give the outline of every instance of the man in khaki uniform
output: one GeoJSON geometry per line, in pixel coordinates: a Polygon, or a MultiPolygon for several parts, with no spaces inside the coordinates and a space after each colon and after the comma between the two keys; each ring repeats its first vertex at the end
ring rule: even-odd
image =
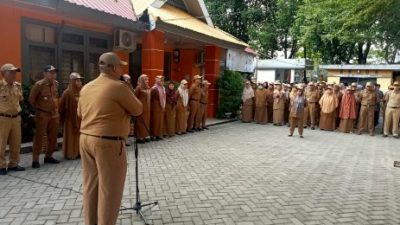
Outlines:
{"type": "Polygon", "coordinates": [[[83,200],[85,223],[87,225],[114,225],[117,219],[122,197],[127,167],[127,162],[125,145],[126,139],[130,131],[130,122],[131,116],[137,116],[141,115],[143,109],[142,104],[135,96],[128,85],[123,81],[120,80],[122,73],[122,66],[128,64],[120,60],[116,54],[112,52],[108,52],[101,55],[99,59],[99,69],[101,73],[96,79],[90,82],[82,88],[77,111],[81,121],[80,150],[82,163],[83,187],[83,200]]]}
{"type": "Polygon", "coordinates": [[[208,129],[206,126],[207,113],[208,105],[208,90],[211,83],[210,83],[206,80],[205,79],[202,83],[201,93],[200,104],[200,116],[198,117],[199,119],[197,123],[199,124],[200,129],[208,129]]]}
{"type": "Polygon", "coordinates": [[[311,123],[311,129],[314,130],[316,125],[317,105],[319,101],[320,97],[319,91],[317,89],[313,81],[308,84],[309,85],[309,89],[305,92],[305,96],[308,104],[307,109],[306,115],[304,116],[306,121],[309,119],[311,123]]]}
{"type": "Polygon", "coordinates": [[[47,137],[47,151],[44,159],[44,163],[56,164],[60,162],[52,157],[57,141],[57,133],[59,125],[58,100],[58,83],[56,80],[58,69],[51,65],[47,65],[44,69],[44,78],[36,82],[30,91],[29,101],[35,110],[35,119],[36,131],[33,144],[33,153],[32,168],[40,168],[39,158],[43,145],[43,141],[45,134],[47,137]]]}
{"type": "Polygon", "coordinates": [[[189,104],[190,110],[188,122],[188,132],[192,132],[195,130],[199,130],[199,127],[196,127],[196,121],[200,115],[199,114],[200,108],[200,104],[201,90],[200,86],[201,80],[202,77],[199,75],[195,75],[193,78],[194,81],[189,90],[189,104]]]}
{"type": "Polygon", "coordinates": [[[360,112],[359,117],[359,125],[358,134],[361,135],[363,131],[368,130],[370,135],[370,136],[374,136],[374,111],[377,100],[376,92],[374,91],[373,86],[371,82],[367,82],[365,90],[360,93],[359,96],[359,100],[361,104],[360,112]]]}
{"type": "Polygon", "coordinates": [[[386,98],[387,104],[385,114],[384,133],[383,137],[387,137],[390,131],[390,127],[392,127],[392,131],[393,137],[398,138],[399,138],[399,130],[400,108],[400,85],[397,81],[393,83],[394,90],[392,92],[385,96],[386,98]]]}
{"type": "Polygon", "coordinates": [[[21,85],[15,81],[16,72],[20,72],[20,69],[11,64],[6,64],[1,67],[0,71],[3,79],[0,82],[0,123],[1,127],[0,132],[0,175],[7,175],[7,162],[5,157],[5,153],[7,142],[9,143],[10,151],[8,167],[8,171],[24,171],[25,169],[18,165],[20,161],[21,132],[21,118],[19,114],[21,112],[21,108],[19,102],[23,100],[21,85]]]}

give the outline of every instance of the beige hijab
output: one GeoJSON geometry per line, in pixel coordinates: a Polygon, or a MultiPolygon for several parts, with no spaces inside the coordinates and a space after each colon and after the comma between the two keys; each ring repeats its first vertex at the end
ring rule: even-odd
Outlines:
{"type": "Polygon", "coordinates": [[[254,97],[255,95],[254,96],[254,91],[252,87],[251,86],[250,84],[248,87],[246,85],[245,87],[242,94],[242,98],[243,102],[245,102],[249,99],[254,97]]]}
{"type": "Polygon", "coordinates": [[[189,98],[188,89],[186,88],[184,88],[184,84],[187,84],[187,81],[186,80],[182,80],[178,89],[179,94],[181,97],[183,101],[183,105],[186,107],[188,104],[189,98]]]}
{"type": "Polygon", "coordinates": [[[338,99],[336,95],[335,95],[332,90],[330,93],[327,91],[326,90],[324,94],[321,98],[319,102],[321,109],[322,112],[328,114],[333,112],[338,106],[338,99]]]}

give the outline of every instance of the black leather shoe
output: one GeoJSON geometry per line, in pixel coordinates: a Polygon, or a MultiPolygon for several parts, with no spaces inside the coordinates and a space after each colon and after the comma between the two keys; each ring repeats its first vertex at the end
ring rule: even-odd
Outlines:
{"type": "Polygon", "coordinates": [[[25,171],[25,168],[18,165],[14,167],[10,167],[9,166],[8,171],[25,171]]]}
{"type": "Polygon", "coordinates": [[[1,168],[0,171],[0,175],[7,175],[7,169],[5,168],[1,168]]]}
{"type": "Polygon", "coordinates": [[[40,168],[40,163],[35,161],[33,161],[32,164],[32,168],[40,168]]]}
{"type": "Polygon", "coordinates": [[[208,130],[209,128],[208,127],[204,127],[202,128],[208,130]]]}
{"type": "Polygon", "coordinates": [[[192,133],[195,131],[191,129],[188,129],[187,132],[192,133]]]}
{"type": "Polygon", "coordinates": [[[144,144],[146,142],[145,139],[137,139],[137,143],[142,144],[144,144]]]}
{"type": "Polygon", "coordinates": [[[45,157],[44,159],[44,163],[56,164],[60,163],[60,161],[55,159],[52,157],[45,157]]]}

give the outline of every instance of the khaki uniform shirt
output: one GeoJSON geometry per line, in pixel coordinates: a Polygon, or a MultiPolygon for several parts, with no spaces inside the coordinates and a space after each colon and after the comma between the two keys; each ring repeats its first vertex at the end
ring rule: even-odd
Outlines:
{"type": "Polygon", "coordinates": [[[376,92],[374,91],[368,92],[370,91],[365,90],[359,94],[360,101],[362,106],[364,106],[371,107],[376,105],[377,99],[376,92]]]}
{"type": "Polygon", "coordinates": [[[201,89],[198,85],[194,84],[193,83],[189,90],[189,96],[190,100],[192,100],[199,101],[201,96],[201,89]]]}
{"type": "Polygon", "coordinates": [[[312,90],[314,91],[308,90],[307,90],[305,94],[307,102],[312,103],[318,103],[318,102],[320,98],[319,91],[317,90],[312,90]]]}
{"type": "Polygon", "coordinates": [[[78,115],[81,119],[81,123],[80,132],[91,135],[102,136],[114,136],[127,137],[130,132],[130,120],[131,116],[138,116],[142,114],[143,108],[142,104],[136,97],[127,84],[109,75],[101,73],[99,77],[85,85],[81,90],[78,105],[78,115]]]}
{"type": "Polygon", "coordinates": [[[58,117],[59,100],[58,97],[58,82],[56,81],[50,82],[44,78],[44,79],[37,81],[33,87],[32,87],[29,98],[29,101],[33,107],[37,110],[46,112],[50,113],[54,117],[58,117]]]}
{"type": "Polygon", "coordinates": [[[400,91],[396,92],[392,91],[394,92],[391,92],[388,96],[388,100],[387,107],[398,108],[400,107],[400,91]]]}
{"type": "Polygon", "coordinates": [[[23,100],[22,90],[21,85],[20,83],[15,82],[10,85],[3,79],[4,80],[0,80],[0,113],[6,114],[9,115],[14,115],[20,112],[21,108],[19,102],[23,100]]]}
{"type": "Polygon", "coordinates": [[[201,94],[200,103],[204,104],[208,104],[208,89],[202,88],[201,90],[201,94]]]}

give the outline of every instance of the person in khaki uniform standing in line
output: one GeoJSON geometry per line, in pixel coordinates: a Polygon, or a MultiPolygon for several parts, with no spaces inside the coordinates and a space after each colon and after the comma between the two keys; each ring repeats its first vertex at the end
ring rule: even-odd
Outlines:
{"type": "Polygon", "coordinates": [[[190,110],[188,122],[188,132],[192,132],[195,130],[199,130],[199,127],[196,127],[197,120],[200,115],[199,114],[200,107],[201,87],[200,89],[201,79],[202,77],[199,75],[195,75],[193,78],[194,81],[189,90],[189,106],[190,110]]]}
{"type": "Polygon", "coordinates": [[[80,120],[77,116],[77,107],[79,98],[79,94],[81,89],[83,85],[82,83],[83,77],[78,73],[74,72],[70,74],[69,80],[69,84],[67,88],[64,92],[61,98],[60,103],[59,109],[60,119],[60,123],[63,127],[63,147],[64,158],[67,160],[72,160],[80,158],[79,151],[79,138],[80,120]]]}
{"type": "Polygon", "coordinates": [[[47,65],[44,69],[44,78],[36,82],[30,91],[29,101],[35,110],[35,119],[36,131],[33,143],[33,153],[32,168],[40,168],[39,157],[42,149],[44,136],[47,135],[47,151],[44,159],[44,163],[56,164],[60,162],[52,157],[57,141],[57,131],[59,126],[58,93],[58,83],[56,80],[56,76],[58,71],[53,65],[47,65]]]}
{"type": "Polygon", "coordinates": [[[208,129],[208,127],[206,127],[207,112],[208,106],[208,90],[211,83],[210,83],[206,80],[205,79],[202,83],[201,93],[200,104],[200,111],[199,122],[198,122],[200,130],[201,129],[208,129]]]}
{"type": "Polygon", "coordinates": [[[126,139],[130,131],[130,122],[131,116],[140,116],[143,110],[141,102],[135,96],[131,89],[125,82],[120,80],[122,73],[122,65],[127,65],[127,63],[120,60],[115,53],[109,52],[101,55],[99,59],[99,69],[101,73],[96,79],[90,82],[82,88],[80,98],[78,104],[78,116],[81,117],[80,140],[80,149],[82,164],[83,188],[83,197],[84,217],[86,225],[114,225],[116,222],[122,198],[125,179],[127,168],[127,162],[125,145],[126,139]]]}
{"type": "Polygon", "coordinates": [[[309,85],[309,89],[305,92],[305,96],[307,100],[308,105],[307,108],[307,115],[305,115],[306,121],[308,117],[309,118],[311,125],[311,129],[313,130],[315,129],[317,118],[316,120],[317,112],[317,105],[319,101],[320,97],[319,91],[317,89],[314,82],[310,82],[309,85]]]}
{"type": "Polygon", "coordinates": [[[359,101],[361,102],[361,106],[359,116],[359,124],[358,135],[361,135],[364,130],[368,130],[370,135],[370,136],[374,136],[374,111],[377,100],[376,92],[375,91],[371,82],[367,82],[365,90],[360,93],[359,96],[359,101]]]}
{"type": "Polygon", "coordinates": [[[390,131],[390,128],[392,128],[392,134],[394,138],[399,138],[399,130],[400,108],[400,85],[397,81],[393,83],[394,90],[392,92],[385,96],[386,98],[387,104],[385,114],[384,133],[383,137],[387,137],[390,131]]]}
{"type": "Polygon", "coordinates": [[[11,64],[4,64],[0,70],[3,79],[0,82],[0,122],[1,126],[0,133],[0,175],[7,175],[7,171],[23,171],[26,169],[18,165],[20,161],[21,131],[21,118],[19,114],[21,112],[21,108],[19,102],[23,100],[21,84],[16,82],[15,81],[16,72],[20,72],[20,69],[11,64]],[[8,166],[5,156],[7,142],[9,143],[10,149],[9,161],[8,166]]]}

